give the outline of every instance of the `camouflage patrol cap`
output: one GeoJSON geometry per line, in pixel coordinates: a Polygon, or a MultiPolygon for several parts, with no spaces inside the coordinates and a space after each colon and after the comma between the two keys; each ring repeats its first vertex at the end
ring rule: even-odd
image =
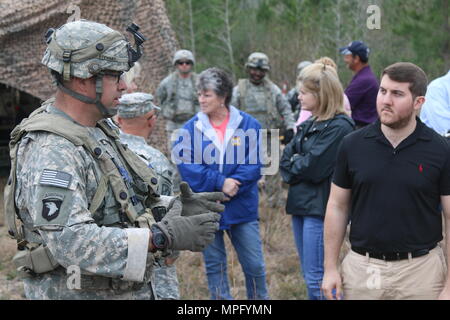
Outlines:
{"type": "Polygon", "coordinates": [[[135,118],[143,115],[153,110],[158,110],[159,112],[160,108],[153,104],[153,96],[150,94],[139,92],[134,92],[136,93],[125,94],[119,99],[118,110],[118,116],[121,118],[135,118]]]}
{"type": "Polygon", "coordinates": [[[301,71],[306,67],[312,64],[312,62],[308,61],[301,61],[297,66],[297,75],[300,74],[301,71]]]}
{"type": "Polygon", "coordinates": [[[253,52],[248,58],[248,62],[244,65],[247,67],[259,68],[265,70],[270,70],[269,58],[266,54],[259,52],[253,52]]]}
{"type": "Polygon", "coordinates": [[[47,39],[48,46],[43,56],[42,63],[52,70],[64,75],[64,79],[67,80],[72,76],[85,79],[89,78],[103,70],[124,71],[130,70],[129,55],[129,44],[125,37],[120,33],[103,24],[85,20],[80,20],[65,24],[49,35],[47,39]]]}
{"type": "Polygon", "coordinates": [[[182,49],[183,50],[179,50],[174,54],[173,61],[173,65],[175,65],[177,61],[181,60],[183,60],[181,59],[190,61],[194,64],[195,64],[195,60],[192,52],[188,50],[182,49]]]}

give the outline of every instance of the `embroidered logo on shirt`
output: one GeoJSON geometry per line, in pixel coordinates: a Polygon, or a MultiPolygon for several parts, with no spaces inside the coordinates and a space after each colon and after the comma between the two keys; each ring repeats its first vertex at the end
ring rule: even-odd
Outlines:
{"type": "Polygon", "coordinates": [[[62,203],[62,200],[54,198],[54,199],[50,198],[48,199],[43,199],[42,202],[43,202],[42,217],[48,221],[54,220],[59,215],[62,203]]]}
{"type": "Polygon", "coordinates": [[[72,175],[68,173],[60,171],[48,169],[44,169],[40,179],[40,184],[42,185],[46,185],[58,187],[63,188],[68,188],[72,179],[72,175]]]}
{"type": "Polygon", "coordinates": [[[241,145],[241,141],[240,137],[236,136],[234,137],[233,137],[231,142],[233,146],[239,146],[241,145]]]}

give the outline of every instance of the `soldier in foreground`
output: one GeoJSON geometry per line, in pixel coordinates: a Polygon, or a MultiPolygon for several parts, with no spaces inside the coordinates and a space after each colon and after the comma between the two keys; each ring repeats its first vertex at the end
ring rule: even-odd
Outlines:
{"type": "MultiPolygon", "coordinates": [[[[248,113],[257,119],[261,125],[263,129],[281,129],[283,137],[282,143],[287,144],[294,137],[295,120],[289,103],[283,95],[280,88],[265,76],[270,69],[269,59],[265,53],[255,52],[249,56],[245,66],[249,76],[249,79],[240,79],[237,86],[233,87],[233,96],[231,104],[241,110],[248,113]]],[[[268,203],[273,207],[281,207],[285,205],[285,200],[278,196],[281,188],[281,179],[279,174],[263,176],[259,184],[264,190],[268,197],[268,203]]],[[[269,134],[267,145],[269,149],[271,145],[269,134]]],[[[271,153],[275,151],[267,149],[271,153]]]]}
{"type": "Polygon", "coordinates": [[[65,24],[56,30],[49,30],[46,35],[48,46],[41,62],[49,68],[58,87],[55,98],[48,101],[13,130],[10,145],[12,163],[10,178],[5,190],[5,211],[11,235],[17,239],[19,251],[13,259],[24,279],[25,294],[28,299],[155,299],[151,281],[154,253],[169,250],[184,250],[201,251],[211,242],[218,227],[219,214],[210,210],[221,211],[224,207],[213,200],[222,200],[223,194],[216,193],[207,201],[204,194],[192,194],[188,197],[174,198],[159,195],[157,191],[158,179],[139,157],[121,144],[117,133],[104,119],[114,115],[120,97],[126,86],[120,76],[141,57],[141,45],[145,40],[135,24],[126,29],[134,35],[135,49],[123,35],[102,24],[81,20],[65,24]],[[155,224],[154,214],[165,217],[155,224]],[[22,227],[17,226],[16,216],[20,219],[22,227]]]}
{"type": "MultiPolygon", "coordinates": [[[[118,107],[118,122],[121,130],[120,135],[120,139],[122,143],[126,144],[128,148],[141,157],[146,164],[155,171],[158,176],[158,194],[170,196],[173,195],[172,184],[172,166],[168,159],[158,150],[147,144],[146,140],[154,129],[160,108],[153,104],[153,97],[151,94],[135,92],[137,93],[126,94],[121,97],[118,107]]],[[[177,255],[177,252],[169,256],[156,258],[157,264],[154,270],[155,275],[154,282],[156,293],[159,299],[180,299],[178,280],[174,263],[177,255]]]]}
{"type": "MultiPolygon", "coordinates": [[[[198,75],[192,70],[195,63],[195,59],[191,51],[183,49],[176,52],[173,58],[173,65],[176,70],[168,75],[160,84],[157,89],[156,94],[157,99],[162,111],[162,115],[166,121],[166,130],[168,145],[168,150],[170,154],[172,147],[171,135],[174,131],[182,127],[184,123],[194,116],[199,110],[199,104],[195,84],[198,75]]],[[[180,177],[176,166],[173,167],[174,175],[174,191],[178,193],[179,189],[180,177]]]]}

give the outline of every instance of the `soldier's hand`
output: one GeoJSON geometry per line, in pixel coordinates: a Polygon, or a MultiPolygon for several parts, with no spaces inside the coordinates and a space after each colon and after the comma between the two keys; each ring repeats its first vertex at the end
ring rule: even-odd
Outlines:
{"type": "Polygon", "coordinates": [[[178,250],[202,251],[212,242],[215,236],[215,232],[219,229],[220,214],[213,212],[209,212],[190,216],[178,216],[174,215],[165,218],[160,222],[156,224],[163,232],[168,240],[168,244],[167,249],[178,250]]]}
{"type": "Polygon", "coordinates": [[[223,192],[210,192],[194,193],[186,182],[182,181],[180,184],[180,189],[181,193],[180,198],[183,205],[181,216],[190,216],[195,215],[209,211],[216,212],[222,212],[225,210],[225,206],[218,201],[227,201],[228,199],[223,192]]]}

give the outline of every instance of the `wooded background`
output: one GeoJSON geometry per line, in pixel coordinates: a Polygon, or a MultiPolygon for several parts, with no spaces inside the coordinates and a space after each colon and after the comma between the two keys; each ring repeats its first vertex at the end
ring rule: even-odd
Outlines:
{"type": "Polygon", "coordinates": [[[353,73],[346,69],[338,49],[353,40],[361,40],[367,43],[371,51],[370,64],[376,75],[380,74],[384,67],[399,61],[413,62],[423,68],[431,80],[446,73],[450,68],[450,43],[449,0],[244,0],[166,0],[166,6],[173,29],[181,46],[194,52],[197,61],[196,72],[212,66],[224,68],[232,74],[235,80],[246,75],[244,65],[249,54],[255,51],[265,52],[269,56],[272,67],[270,77],[279,85],[287,81],[291,87],[295,84],[296,66],[301,60],[314,60],[322,56],[328,56],[334,59],[338,65],[340,77],[345,87],[351,79],[353,73]],[[367,26],[367,20],[373,19],[373,12],[367,12],[370,5],[376,5],[380,10],[380,29],[370,30],[367,26]]]}

